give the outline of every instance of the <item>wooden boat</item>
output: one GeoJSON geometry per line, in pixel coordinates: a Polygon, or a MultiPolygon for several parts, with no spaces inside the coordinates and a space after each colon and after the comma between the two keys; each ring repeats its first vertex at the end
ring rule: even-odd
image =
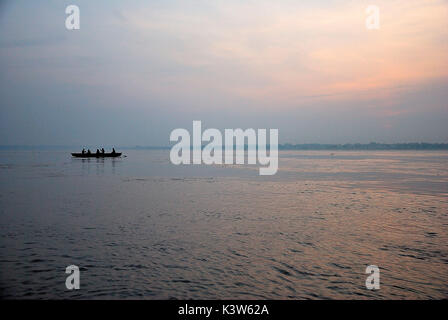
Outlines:
{"type": "Polygon", "coordinates": [[[112,158],[119,157],[123,154],[122,153],[118,153],[116,152],[114,153],[76,153],[72,153],[70,154],[74,157],[81,158],[112,158]]]}

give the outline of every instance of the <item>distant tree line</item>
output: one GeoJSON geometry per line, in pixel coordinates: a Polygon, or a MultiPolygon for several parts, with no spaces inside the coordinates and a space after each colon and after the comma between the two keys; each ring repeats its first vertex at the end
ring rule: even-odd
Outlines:
{"type": "MultiPolygon", "coordinates": [[[[371,142],[367,144],[356,143],[354,144],[316,144],[279,144],[279,150],[448,150],[448,143],[421,143],[417,142],[411,143],[395,143],[391,144],[371,142]]],[[[129,149],[169,149],[169,146],[160,146],[156,147],[146,146],[136,146],[129,149]]],[[[266,148],[269,150],[271,146],[267,145],[266,148]]],[[[245,145],[245,149],[248,149],[248,145],[245,145]]],[[[258,150],[257,146],[254,147],[258,150]]],[[[206,145],[202,145],[203,148],[206,145]]]]}
{"type": "Polygon", "coordinates": [[[364,144],[357,143],[353,144],[287,144],[283,144],[279,145],[279,150],[448,150],[448,143],[421,143],[417,142],[409,143],[394,143],[390,144],[371,142],[372,143],[364,144]]]}

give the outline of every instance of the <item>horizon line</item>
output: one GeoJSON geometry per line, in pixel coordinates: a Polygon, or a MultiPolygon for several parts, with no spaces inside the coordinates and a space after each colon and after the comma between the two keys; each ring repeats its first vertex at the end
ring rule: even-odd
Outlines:
{"type": "MultiPolygon", "coordinates": [[[[288,143],[278,144],[278,149],[281,150],[448,150],[448,142],[413,142],[385,143],[372,142],[368,143],[333,143],[304,143],[296,144],[288,143]]],[[[89,145],[8,145],[0,145],[0,150],[27,150],[50,149],[85,148],[89,145]]],[[[158,146],[150,145],[146,146],[138,145],[131,146],[127,145],[108,145],[100,147],[108,148],[112,148],[130,150],[164,150],[171,149],[172,145],[166,145],[158,146]]],[[[247,149],[249,145],[245,144],[243,148],[247,149]]],[[[270,144],[267,144],[266,148],[270,148],[270,144]]],[[[206,145],[205,143],[202,147],[206,145]]]]}

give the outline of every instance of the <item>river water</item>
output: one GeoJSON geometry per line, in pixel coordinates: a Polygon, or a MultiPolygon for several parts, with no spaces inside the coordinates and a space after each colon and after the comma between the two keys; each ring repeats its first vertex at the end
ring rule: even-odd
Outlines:
{"type": "Polygon", "coordinates": [[[280,151],[279,172],[274,176],[258,176],[258,165],[218,166],[194,165],[173,166],[169,161],[169,150],[125,150],[126,157],[115,159],[72,159],[68,151],[4,151],[0,151],[0,296],[4,298],[103,299],[405,299],[448,298],[448,152],[426,151],[280,151]],[[80,289],[71,291],[65,288],[65,268],[70,265],[80,266],[80,289]],[[377,265],[380,270],[380,290],[367,290],[365,285],[367,265],[377,265]]]}

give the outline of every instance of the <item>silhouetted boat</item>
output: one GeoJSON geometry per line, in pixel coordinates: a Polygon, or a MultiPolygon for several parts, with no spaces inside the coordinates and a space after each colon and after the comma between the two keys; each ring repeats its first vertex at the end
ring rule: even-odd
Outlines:
{"type": "Polygon", "coordinates": [[[106,158],[112,157],[112,158],[121,156],[123,154],[121,153],[116,153],[116,152],[114,153],[76,153],[72,153],[70,154],[74,157],[81,158],[106,158]]]}

